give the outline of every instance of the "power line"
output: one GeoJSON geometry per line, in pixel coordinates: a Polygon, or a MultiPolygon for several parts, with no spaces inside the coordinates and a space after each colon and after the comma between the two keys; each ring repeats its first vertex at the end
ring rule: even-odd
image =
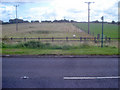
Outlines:
{"type": "Polygon", "coordinates": [[[89,26],[90,18],[90,4],[95,2],[84,2],[88,4],[88,35],[90,32],[90,28],[89,30],[90,24],[89,26]]]}

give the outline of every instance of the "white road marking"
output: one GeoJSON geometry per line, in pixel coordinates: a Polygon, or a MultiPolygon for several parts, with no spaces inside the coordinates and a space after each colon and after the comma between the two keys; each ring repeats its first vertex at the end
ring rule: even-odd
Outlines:
{"type": "Polygon", "coordinates": [[[120,76],[113,76],[109,77],[64,77],[64,80],[84,80],[87,79],[85,80],[92,79],[116,79],[120,78],[120,76]]]}
{"type": "Polygon", "coordinates": [[[28,79],[30,77],[24,76],[20,78],[24,79],[28,79]]]}

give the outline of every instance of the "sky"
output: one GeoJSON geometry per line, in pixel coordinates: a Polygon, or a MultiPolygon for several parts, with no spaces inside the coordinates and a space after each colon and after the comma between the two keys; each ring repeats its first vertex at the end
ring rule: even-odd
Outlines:
{"type": "Polygon", "coordinates": [[[108,22],[114,21],[118,21],[118,12],[120,15],[120,11],[118,11],[118,8],[120,8],[118,5],[119,0],[0,0],[0,20],[2,20],[6,22],[10,20],[8,19],[12,19],[16,18],[16,16],[15,11],[16,13],[15,5],[19,5],[17,10],[18,12],[18,18],[21,19],[30,21],[33,20],[37,20],[41,21],[46,20],[51,20],[51,21],[55,20],[59,20],[63,19],[79,21],[86,21],[87,23],[88,17],[88,4],[84,2],[95,2],[90,4],[90,21],[94,21],[98,20],[101,21],[101,17],[104,16],[104,20],[108,22]]]}

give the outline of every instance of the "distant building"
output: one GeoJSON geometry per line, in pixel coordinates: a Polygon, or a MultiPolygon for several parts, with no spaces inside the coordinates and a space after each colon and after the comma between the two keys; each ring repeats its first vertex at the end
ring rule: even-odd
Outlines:
{"type": "Polygon", "coordinates": [[[23,23],[29,23],[29,21],[23,21],[23,23]]]}
{"type": "Polygon", "coordinates": [[[17,23],[21,23],[25,22],[21,19],[11,19],[10,18],[9,23],[14,23],[19,22],[17,23]]]}
{"type": "Polygon", "coordinates": [[[39,23],[39,21],[38,20],[34,21],[32,19],[31,23],[39,23]]]}
{"type": "Polygon", "coordinates": [[[40,22],[37,20],[33,22],[38,23],[40,22]]]}
{"type": "Polygon", "coordinates": [[[97,19],[96,21],[92,21],[92,23],[99,23],[99,21],[97,19]]]}
{"type": "Polygon", "coordinates": [[[40,22],[44,23],[52,23],[52,21],[48,21],[47,20],[43,21],[40,22]]]}

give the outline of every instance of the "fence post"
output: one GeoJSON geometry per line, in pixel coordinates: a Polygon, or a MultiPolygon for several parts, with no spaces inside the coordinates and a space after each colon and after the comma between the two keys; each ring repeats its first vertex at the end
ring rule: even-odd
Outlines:
{"type": "Polygon", "coordinates": [[[100,39],[100,34],[97,34],[97,39],[100,39]]]}
{"type": "Polygon", "coordinates": [[[26,42],[26,38],[24,38],[25,43],[26,42]]]}
{"type": "Polygon", "coordinates": [[[111,42],[111,38],[109,36],[109,44],[111,42]]]}
{"type": "Polygon", "coordinates": [[[66,37],[66,41],[68,41],[68,37],[66,37]]]}
{"type": "Polygon", "coordinates": [[[84,37],[84,41],[86,41],[86,37],[84,37]]]}
{"type": "Polygon", "coordinates": [[[105,41],[107,41],[107,35],[105,38],[105,41]]]}
{"type": "Polygon", "coordinates": [[[95,36],[94,38],[94,42],[97,43],[96,38],[95,36]]]}
{"type": "Polygon", "coordinates": [[[52,43],[54,41],[54,37],[52,37],[52,43]]]}
{"type": "Polygon", "coordinates": [[[11,38],[11,42],[13,40],[12,36],[11,38]]]}
{"type": "Polygon", "coordinates": [[[38,37],[39,42],[40,41],[40,37],[38,37]]]}
{"type": "Polygon", "coordinates": [[[80,43],[82,41],[82,37],[80,37],[80,43]]]}

